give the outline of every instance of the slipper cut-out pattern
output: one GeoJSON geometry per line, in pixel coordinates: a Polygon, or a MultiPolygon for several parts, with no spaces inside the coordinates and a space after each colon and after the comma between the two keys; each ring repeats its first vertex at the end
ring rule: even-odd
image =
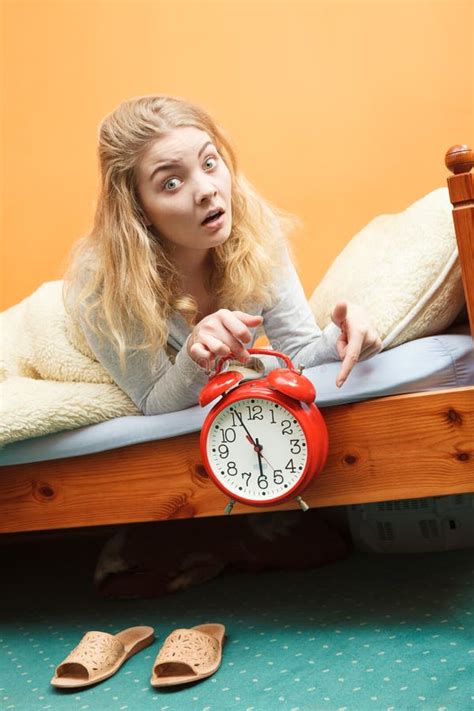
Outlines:
{"type": "Polygon", "coordinates": [[[121,642],[112,635],[103,632],[91,631],[86,633],[79,643],[66,658],[58,668],[58,676],[67,674],[70,669],[69,665],[74,664],[80,665],[85,668],[90,676],[99,673],[108,671],[123,656],[124,648],[121,642]]]}
{"type": "Polygon", "coordinates": [[[220,646],[218,640],[206,634],[190,629],[177,629],[170,634],[165,641],[156,659],[154,669],[157,676],[169,672],[169,667],[164,665],[176,664],[189,666],[195,674],[203,674],[213,669],[218,659],[220,646]]]}

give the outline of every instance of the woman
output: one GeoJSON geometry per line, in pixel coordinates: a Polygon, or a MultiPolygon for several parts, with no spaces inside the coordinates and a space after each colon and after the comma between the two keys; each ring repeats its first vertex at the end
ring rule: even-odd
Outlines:
{"type": "Polygon", "coordinates": [[[249,355],[246,345],[255,342],[257,327],[262,326],[273,347],[287,354],[298,365],[310,366],[331,360],[343,360],[336,382],[340,388],[357,360],[370,357],[381,349],[381,342],[363,309],[343,301],[335,305],[331,323],[322,331],[317,327],[293,264],[286,236],[294,221],[260,197],[237,169],[235,156],[223,132],[201,108],[172,97],[145,96],[125,101],[101,122],[99,134],[101,185],[92,232],[77,244],[65,283],[65,304],[81,329],[94,355],[145,415],[179,410],[195,404],[217,356],[230,354],[244,363],[249,355]]]}

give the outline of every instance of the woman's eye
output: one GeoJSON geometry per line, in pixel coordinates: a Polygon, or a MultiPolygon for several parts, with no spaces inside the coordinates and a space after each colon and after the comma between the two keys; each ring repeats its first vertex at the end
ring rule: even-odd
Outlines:
{"type": "Polygon", "coordinates": [[[174,177],[166,180],[163,185],[164,189],[168,191],[174,190],[178,185],[180,181],[178,178],[174,177]]]}
{"type": "Polygon", "coordinates": [[[217,163],[217,158],[213,156],[209,156],[205,159],[204,164],[208,169],[212,169],[217,163]]]}

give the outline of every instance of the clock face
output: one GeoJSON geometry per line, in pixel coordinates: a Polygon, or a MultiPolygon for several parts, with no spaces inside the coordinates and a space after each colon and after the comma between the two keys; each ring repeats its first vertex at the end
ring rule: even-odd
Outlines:
{"type": "Polygon", "coordinates": [[[221,482],[227,491],[238,498],[266,501],[281,497],[288,493],[300,482],[305,470],[308,454],[307,441],[302,427],[294,415],[283,406],[271,400],[256,397],[236,401],[219,412],[211,424],[207,437],[206,449],[209,464],[216,479],[221,482]]]}

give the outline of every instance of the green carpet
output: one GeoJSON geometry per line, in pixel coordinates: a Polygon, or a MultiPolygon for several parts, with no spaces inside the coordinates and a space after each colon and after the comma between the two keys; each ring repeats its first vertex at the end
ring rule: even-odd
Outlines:
{"type": "Polygon", "coordinates": [[[121,601],[98,600],[90,583],[100,542],[69,533],[63,538],[26,536],[0,540],[3,578],[0,635],[0,709],[22,711],[102,710],[219,711],[230,709],[247,711],[390,710],[466,711],[474,707],[473,556],[472,550],[422,554],[379,555],[355,553],[342,562],[306,572],[223,575],[203,585],[163,598],[121,601]],[[110,679],[81,691],[60,692],[49,685],[54,668],[88,630],[115,631],[138,624],[153,625],[158,639],[152,646],[133,657],[110,679]],[[163,638],[172,630],[210,621],[225,623],[228,634],[221,667],[214,676],[193,685],[157,690],[149,685],[151,667],[163,638]]]}

